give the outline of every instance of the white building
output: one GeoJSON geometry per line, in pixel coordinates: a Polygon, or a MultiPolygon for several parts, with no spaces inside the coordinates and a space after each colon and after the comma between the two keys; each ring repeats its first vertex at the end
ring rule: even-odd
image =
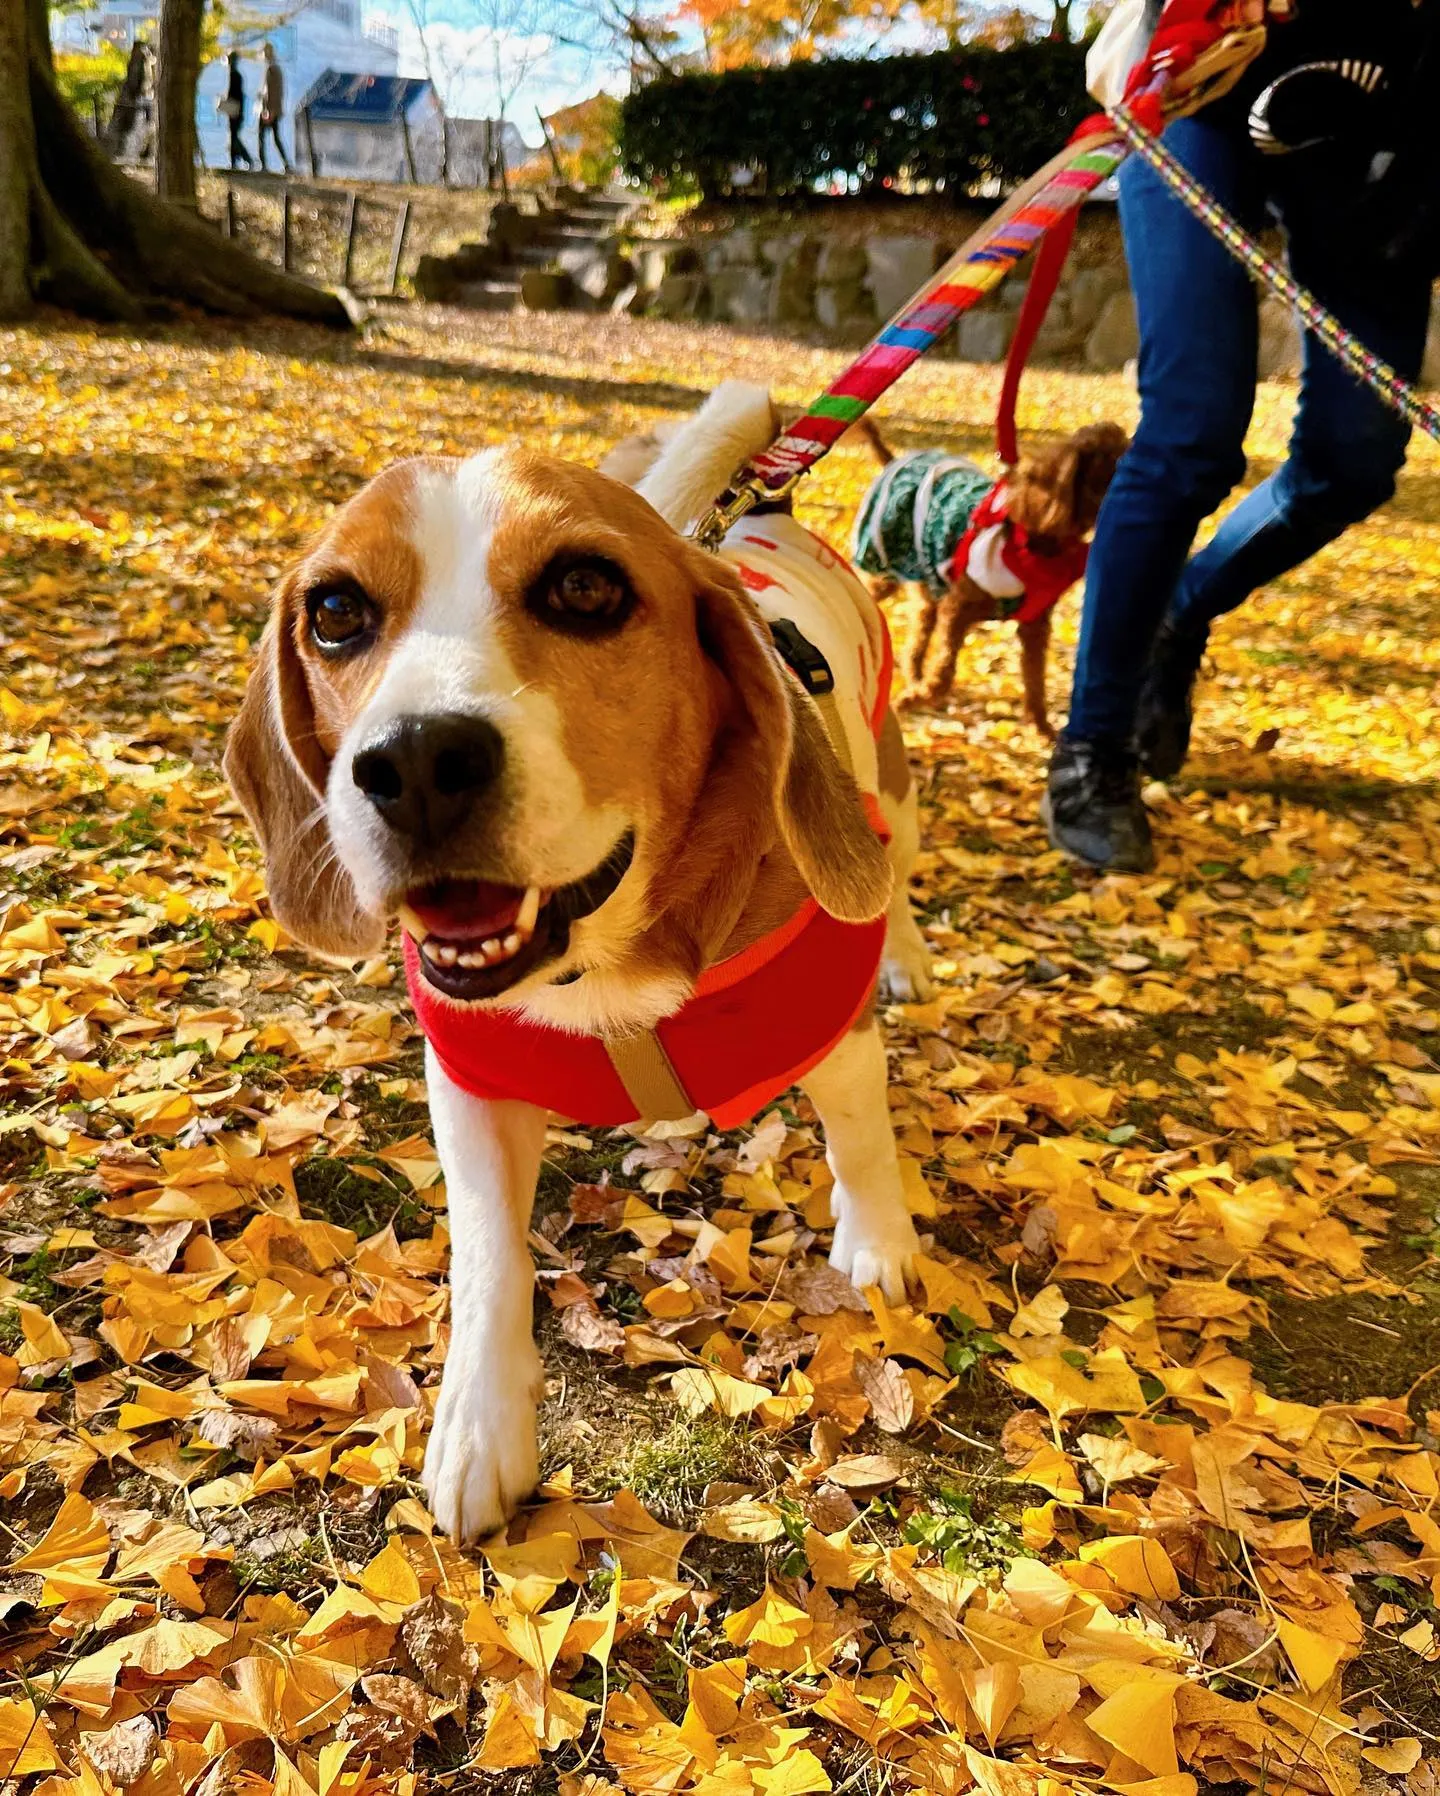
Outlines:
{"type": "Polygon", "coordinates": [[[297,163],[301,170],[342,179],[437,184],[445,174],[453,187],[486,185],[486,154],[504,148],[507,169],[514,170],[533,154],[511,122],[447,117],[431,82],[425,77],[378,75],[328,69],[294,106],[297,163]]]}
{"type": "MultiPolygon", "coordinates": [[[[263,42],[272,43],[285,80],[285,115],[280,134],[293,163],[297,160],[293,113],[304,95],[327,69],[335,68],[384,75],[395,72],[399,47],[397,30],[380,21],[364,19],[360,0],[245,0],[234,27],[222,31],[222,45],[240,49],[247,100],[241,138],[255,155],[263,42]]],[[[93,50],[99,41],[108,41],[127,53],[138,36],[154,43],[158,34],[159,0],[109,0],[88,10],[60,15],[54,19],[57,47],[82,51],[93,50]]],[[[203,161],[212,168],[228,164],[228,124],[215,110],[228,85],[224,56],[202,69],[197,96],[197,122],[203,161]]]]}

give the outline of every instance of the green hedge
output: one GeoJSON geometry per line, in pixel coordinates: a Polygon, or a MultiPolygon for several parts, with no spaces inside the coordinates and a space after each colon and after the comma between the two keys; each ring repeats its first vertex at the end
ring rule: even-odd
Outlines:
{"type": "Polygon", "coordinates": [[[736,167],[750,168],[757,177],[750,190],[779,196],[809,191],[838,177],[855,177],[863,190],[900,177],[939,183],[957,199],[988,178],[1009,185],[1023,179],[1059,148],[1086,110],[1083,46],[1049,40],[998,50],[972,45],[949,51],[866,60],[842,58],[660,79],[631,94],[621,106],[620,149],[625,172],[667,191],[725,195],[736,167]]]}

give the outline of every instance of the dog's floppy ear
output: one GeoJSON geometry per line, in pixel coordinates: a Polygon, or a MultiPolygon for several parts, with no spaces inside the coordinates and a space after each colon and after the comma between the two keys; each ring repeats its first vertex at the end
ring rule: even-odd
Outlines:
{"type": "Polygon", "coordinates": [[[1082,457],[1073,440],[1023,456],[1011,488],[1010,516],[1035,536],[1065,538],[1076,534],[1076,513],[1078,481],[1082,470],[1082,457]]]}
{"type": "Polygon", "coordinates": [[[316,737],[313,704],[292,637],[295,602],[291,581],[281,587],[260,642],[258,657],[239,713],[227,736],[223,769],[259,839],[265,859],[270,902],[275,917],[294,938],[319,953],[347,960],[375,951],[384,940],[384,921],[362,909],[350,878],[338,861],[323,802],[328,765],[316,737]]]}
{"type": "Polygon", "coordinates": [[[755,739],[773,799],[780,834],[810,892],[826,912],[844,922],[869,922],[884,913],[891,893],[892,869],[883,845],[869,823],[858,787],[836,756],[817,707],[782,668],[763,620],[730,569],[697,549],[697,617],[703,649],[720,668],[737,697],[755,739]]]}

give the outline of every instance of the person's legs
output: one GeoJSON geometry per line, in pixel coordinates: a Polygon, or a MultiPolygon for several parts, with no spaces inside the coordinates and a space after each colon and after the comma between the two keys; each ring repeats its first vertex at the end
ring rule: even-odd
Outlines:
{"type": "MultiPolygon", "coordinates": [[[[1254,396],[1258,332],[1254,293],[1243,270],[1137,158],[1120,172],[1120,209],[1140,331],[1141,423],[1103,503],[1092,546],[1069,718],[1054,754],[1043,812],[1053,843],[1095,865],[1139,870],[1153,859],[1131,740],[1149,652],[1200,522],[1221,500],[1244,472],[1243,444],[1254,396]]],[[[1260,191],[1255,154],[1243,134],[1196,119],[1170,126],[1166,144],[1233,211],[1249,221],[1258,213],[1260,191]]]]}
{"type": "Polygon", "coordinates": [[[262,172],[268,172],[268,165],[266,155],[266,134],[271,128],[267,122],[263,120],[258,124],[257,141],[259,164],[262,172]]]}
{"type": "MultiPolygon", "coordinates": [[[[1409,438],[1409,426],[1342,366],[1332,353],[1306,333],[1300,402],[1286,462],[1228,515],[1208,545],[1190,560],[1179,581],[1172,610],[1177,624],[1208,627],[1215,618],[1239,605],[1252,591],[1293,568],[1392,497],[1409,438]]],[[[1419,377],[1430,309],[1430,282],[1376,269],[1365,293],[1334,286],[1334,268],[1295,243],[1290,254],[1294,271],[1359,339],[1410,380],[1419,377]]]]}
{"type": "Polygon", "coordinates": [[[230,122],[230,165],[233,171],[241,161],[248,168],[253,166],[253,160],[240,135],[240,122],[232,118],[230,122]]]}
{"type": "MultiPolygon", "coordinates": [[[[1178,773],[1188,753],[1192,690],[1213,621],[1270,581],[1291,569],[1391,498],[1408,442],[1409,427],[1351,374],[1315,337],[1306,333],[1299,407],[1286,463],[1229,513],[1209,543],[1186,564],[1157,642],[1137,722],[1137,746],[1150,773],[1164,779],[1178,773]]],[[[1297,233],[1289,246],[1293,271],[1363,342],[1408,378],[1417,379],[1423,358],[1431,300],[1429,280],[1340,263],[1342,244],[1319,246],[1297,233]]]]}
{"type": "MultiPolygon", "coordinates": [[[[1253,287],[1243,269],[1137,157],[1122,167],[1120,210],[1140,329],[1139,380],[1142,419],[1101,508],[1091,552],[1067,735],[1124,746],[1130,737],[1148,649],[1167,607],[1199,524],[1244,474],[1243,444],[1254,396],[1258,329],[1253,287]]],[[[1253,150],[1234,134],[1200,120],[1182,120],[1165,132],[1166,142],[1216,197],[1242,216],[1254,214],[1259,198],[1253,150]]]]}

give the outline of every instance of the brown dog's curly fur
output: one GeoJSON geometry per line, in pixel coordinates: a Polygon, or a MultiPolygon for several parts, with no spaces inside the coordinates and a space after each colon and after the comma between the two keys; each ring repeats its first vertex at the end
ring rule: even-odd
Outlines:
{"type": "MultiPolygon", "coordinates": [[[[1009,516],[1027,530],[1035,553],[1052,553],[1090,532],[1129,438],[1117,423],[1106,422],[1084,427],[1060,443],[1027,451],[1007,480],[1009,516]]],[[[908,689],[901,703],[930,707],[943,701],[951,689],[959,651],[972,625],[1001,616],[997,602],[963,574],[941,597],[916,587],[917,609],[904,663],[908,689]],[[927,676],[926,667],[936,635],[939,647],[927,676]]],[[[1027,714],[1043,735],[1054,735],[1046,714],[1045,677],[1050,625],[1049,613],[1019,626],[1027,714]]],[[[857,426],[883,466],[894,456],[873,423],[865,418],[857,426]]]]}

